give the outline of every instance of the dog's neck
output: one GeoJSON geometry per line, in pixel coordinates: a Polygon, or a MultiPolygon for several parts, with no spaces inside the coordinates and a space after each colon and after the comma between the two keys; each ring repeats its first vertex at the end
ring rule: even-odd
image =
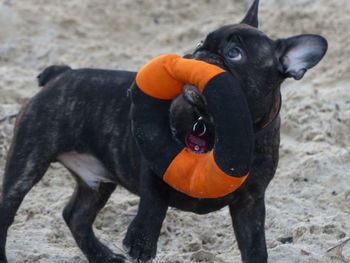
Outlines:
{"type": "Polygon", "coordinates": [[[272,127],[273,127],[279,116],[280,111],[282,104],[282,97],[279,91],[279,94],[276,100],[273,104],[272,110],[271,110],[269,114],[266,115],[266,118],[262,118],[262,120],[256,123],[254,123],[254,129],[256,138],[260,137],[261,136],[267,132],[272,127]]]}

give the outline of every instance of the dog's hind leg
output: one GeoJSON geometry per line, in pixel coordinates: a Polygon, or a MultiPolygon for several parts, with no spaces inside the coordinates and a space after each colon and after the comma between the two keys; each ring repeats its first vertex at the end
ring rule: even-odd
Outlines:
{"type": "Polygon", "coordinates": [[[15,141],[11,147],[6,166],[3,180],[2,193],[0,200],[0,263],[7,263],[5,251],[7,231],[14,219],[16,213],[22,201],[31,188],[40,180],[45,173],[48,167],[50,162],[42,156],[41,157],[40,151],[37,151],[25,144],[23,144],[19,141],[15,141]]]}
{"type": "Polygon", "coordinates": [[[79,178],[76,175],[77,181],[77,186],[68,204],[63,211],[63,216],[75,239],[77,244],[91,263],[123,263],[125,258],[124,256],[115,254],[106,246],[99,241],[96,237],[93,230],[92,225],[98,213],[104,206],[112,193],[116,187],[116,185],[112,183],[100,183],[98,188],[94,189],[89,186],[79,178]]]}

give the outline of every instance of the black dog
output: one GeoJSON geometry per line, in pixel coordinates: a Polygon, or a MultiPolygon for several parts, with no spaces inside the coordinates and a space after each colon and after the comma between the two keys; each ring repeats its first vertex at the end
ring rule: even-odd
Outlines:
{"type": "MultiPolygon", "coordinates": [[[[247,99],[256,134],[254,157],[250,176],[239,189],[224,197],[203,199],[192,198],[174,190],[152,173],[138,151],[131,130],[129,113],[131,104],[128,89],[134,80],[136,72],[85,69],[73,70],[64,66],[53,66],[46,69],[39,77],[39,85],[44,88],[29,101],[19,114],[5,170],[0,207],[0,263],[6,262],[5,248],[7,232],[25,195],[44,175],[51,162],[59,161],[73,174],[77,181],[76,189],[70,201],[64,210],[63,216],[79,246],[90,262],[125,262],[124,256],[115,254],[95,237],[92,226],[96,216],[118,184],[141,196],[138,212],[128,229],[124,242],[130,256],[139,262],[145,262],[155,257],[157,242],[164,217],[169,206],[201,214],[208,213],[229,205],[235,233],[243,262],[267,262],[267,254],[264,229],[265,211],[264,199],[265,189],[273,177],[277,166],[280,128],[278,113],[280,105],[280,86],[286,77],[301,79],[306,71],[317,64],[325,54],[327,47],[326,39],[316,35],[302,35],[274,41],[258,30],[257,14],[259,1],[255,0],[241,24],[224,26],[209,34],[190,57],[217,65],[232,73],[239,81],[247,99]]],[[[184,94],[175,99],[171,108],[170,119],[174,136],[183,144],[183,134],[192,128],[199,116],[204,116],[210,141],[215,136],[210,118],[202,95],[192,88],[187,88],[184,94]]]]}

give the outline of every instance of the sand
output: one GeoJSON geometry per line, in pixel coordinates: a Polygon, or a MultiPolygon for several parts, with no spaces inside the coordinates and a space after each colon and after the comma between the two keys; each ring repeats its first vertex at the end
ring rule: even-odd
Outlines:
{"type": "MultiPolygon", "coordinates": [[[[350,88],[350,0],[297,0],[293,1],[261,0],[260,28],[274,39],[305,33],[321,34],[329,40],[329,50],[323,61],[300,81],[287,81],[283,87],[282,129],[279,168],[267,191],[266,202],[267,206],[266,229],[269,262],[308,262],[350,262],[350,242],[346,242],[350,236],[350,88]]],[[[1,0],[0,8],[0,118],[18,111],[22,103],[39,91],[35,78],[43,68],[52,64],[68,64],[74,68],[85,67],[136,70],[152,57],[169,52],[182,54],[194,47],[206,34],[220,25],[239,22],[251,1],[245,0],[197,0],[158,1],[128,0],[73,0],[69,1],[45,0],[1,0]]],[[[18,263],[87,262],[77,247],[61,216],[61,212],[73,191],[74,181],[60,165],[54,164],[43,178],[26,197],[10,230],[7,247],[9,261],[18,263]]],[[[213,262],[218,263],[241,262],[227,209],[202,216],[170,209],[164,222],[158,246],[158,254],[155,263],[213,262]]],[[[119,188],[114,194],[97,219],[95,225],[97,235],[118,253],[127,227],[137,210],[138,198],[119,188]]],[[[5,154],[12,135],[13,121],[0,122],[0,178],[5,164],[5,154]]]]}

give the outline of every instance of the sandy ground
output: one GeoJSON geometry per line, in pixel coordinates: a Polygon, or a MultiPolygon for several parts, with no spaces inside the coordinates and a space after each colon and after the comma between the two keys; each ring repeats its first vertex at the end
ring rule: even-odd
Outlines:
{"type": "MultiPolygon", "coordinates": [[[[273,38],[282,38],[303,33],[321,34],[329,40],[329,51],[324,60],[301,81],[286,81],[283,92],[281,159],[277,173],[268,189],[266,199],[267,207],[266,230],[269,258],[269,262],[350,262],[350,242],[345,242],[350,236],[350,88],[350,0],[297,0],[293,1],[273,0],[262,0],[260,16],[261,29],[273,38]]],[[[152,57],[169,52],[181,54],[192,48],[210,31],[221,25],[240,21],[251,0],[179,0],[175,1],[111,0],[15,0],[0,1],[0,117],[17,112],[23,102],[38,91],[35,77],[45,67],[52,64],[68,64],[73,67],[91,67],[136,70],[152,57]]],[[[77,247],[60,215],[73,190],[74,182],[67,172],[58,165],[53,165],[44,178],[27,196],[9,233],[7,249],[9,262],[38,262],[42,263],[63,262],[87,262],[77,247]]],[[[202,216],[175,210],[169,210],[161,232],[156,263],[214,262],[218,263],[241,262],[227,208],[217,212],[202,216]]],[[[138,202],[138,198],[119,188],[100,214],[95,225],[98,236],[118,253],[127,227],[135,214],[138,202]]],[[[3,172],[6,150],[12,134],[13,122],[0,122],[0,167],[3,172]]]]}

